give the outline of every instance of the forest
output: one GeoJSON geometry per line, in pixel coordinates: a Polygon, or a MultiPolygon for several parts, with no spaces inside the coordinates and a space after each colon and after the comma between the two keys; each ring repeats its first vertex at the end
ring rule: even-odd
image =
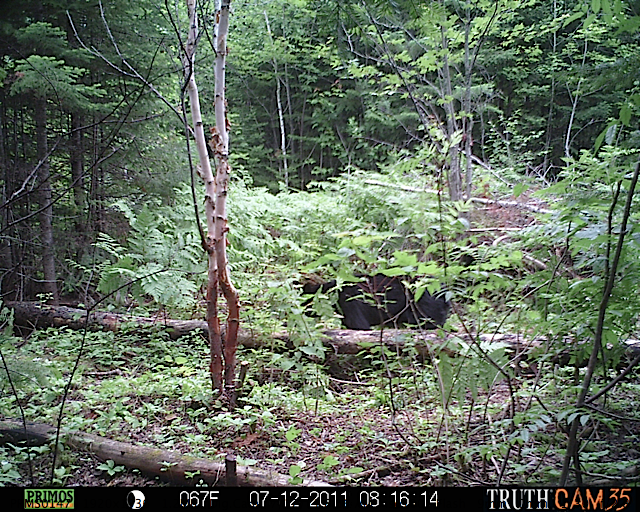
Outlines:
{"type": "Polygon", "coordinates": [[[640,191],[640,0],[156,0],[3,1],[0,22],[0,487],[144,486],[583,486],[632,487],[640,483],[640,191]]]}

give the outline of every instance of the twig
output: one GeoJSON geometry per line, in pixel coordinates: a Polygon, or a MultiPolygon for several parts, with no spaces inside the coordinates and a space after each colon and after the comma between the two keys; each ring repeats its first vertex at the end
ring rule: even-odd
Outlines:
{"type": "MultiPolygon", "coordinates": [[[[476,197],[467,198],[470,202],[484,204],[494,204],[505,207],[515,207],[529,210],[537,213],[550,214],[555,211],[524,203],[519,203],[516,201],[507,201],[476,197]]],[[[404,185],[388,183],[376,180],[364,180],[366,184],[403,190],[408,192],[425,193],[439,194],[439,191],[433,189],[412,187],[404,185]]]]}

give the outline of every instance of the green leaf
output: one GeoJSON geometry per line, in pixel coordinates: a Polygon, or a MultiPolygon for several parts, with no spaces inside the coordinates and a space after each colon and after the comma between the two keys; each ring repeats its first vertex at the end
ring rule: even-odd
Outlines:
{"type": "MultiPolygon", "coordinates": [[[[298,437],[302,431],[301,429],[298,429],[292,426],[289,429],[286,433],[285,436],[288,441],[292,441],[298,437]]],[[[291,475],[294,476],[296,475],[291,475]]]]}
{"type": "Polygon", "coordinates": [[[566,28],[569,24],[578,19],[582,17],[584,13],[582,12],[577,12],[566,19],[563,24],[563,28],[566,28]]]}
{"type": "Polygon", "coordinates": [[[518,198],[521,194],[529,189],[528,185],[524,183],[520,183],[515,186],[514,185],[513,194],[515,198],[518,198]]]}
{"type": "Polygon", "coordinates": [[[631,107],[629,103],[625,103],[620,110],[619,117],[619,118],[621,122],[624,126],[629,126],[631,118],[632,112],[631,107]]]}
{"type": "Polygon", "coordinates": [[[393,254],[394,262],[394,266],[403,267],[408,267],[417,266],[417,258],[415,254],[410,254],[404,251],[395,251],[393,254]]]}
{"type": "Polygon", "coordinates": [[[293,464],[295,465],[290,466],[289,471],[289,475],[294,478],[302,471],[302,469],[299,465],[293,464]]]}
{"type": "MultiPolygon", "coordinates": [[[[596,20],[596,16],[592,14],[593,15],[588,16],[583,23],[583,30],[586,30],[592,23],[592,22],[596,20]]],[[[564,26],[566,27],[566,22],[564,26]]]]}
{"type": "Polygon", "coordinates": [[[406,268],[402,267],[390,267],[392,268],[385,269],[380,272],[381,273],[386,276],[390,277],[401,276],[406,274],[407,272],[406,268]]]}

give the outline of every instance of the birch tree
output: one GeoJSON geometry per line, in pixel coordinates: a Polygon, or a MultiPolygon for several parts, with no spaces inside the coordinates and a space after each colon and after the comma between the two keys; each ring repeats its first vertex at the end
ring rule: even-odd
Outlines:
{"type": "Polygon", "coordinates": [[[225,93],[225,72],[230,0],[222,0],[220,7],[216,12],[217,27],[215,43],[215,126],[211,130],[209,145],[213,151],[216,170],[215,177],[209,159],[200,106],[199,94],[195,76],[195,56],[199,36],[196,0],[187,0],[189,20],[189,33],[185,49],[184,62],[185,81],[191,109],[192,123],[200,164],[198,172],[205,186],[205,209],[207,232],[201,241],[208,257],[207,313],[206,318],[209,330],[211,376],[213,389],[226,394],[233,406],[235,390],[235,374],[239,309],[238,294],[230,279],[226,249],[228,228],[226,206],[230,169],[228,160],[229,154],[229,143],[225,93]],[[226,335],[223,341],[218,305],[218,289],[223,292],[228,308],[226,335]]]}

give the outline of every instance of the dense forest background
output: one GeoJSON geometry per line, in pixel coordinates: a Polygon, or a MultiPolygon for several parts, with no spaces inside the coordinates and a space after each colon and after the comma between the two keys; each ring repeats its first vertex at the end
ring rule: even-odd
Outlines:
{"type": "MultiPolygon", "coordinates": [[[[233,0],[226,73],[230,145],[229,266],[240,295],[242,325],[266,334],[287,327],[294,350],[292,357],[273,356],[276,379],[291,370],[300,389],[323,387],[305,358],[324,355],[320,331],[340,325],[326,296],[305,301],[297,284],[309,278],[348,280],[357,272],[428,277],[432,293],[443,282],[454,303],[451,325],[462,334],[513,332],[548,341],[542,360],[553,365],[565,354],[575,371],[560,388],[579,394],[578,408],[554,414],[527,401],[526,414],[506,427],[500,453],[507,458],[554,422],[564,422],[567,437],[577,439],[572,428],[605,421],[582,412],[586,397],[577,392],[579,369],[594,352],[612,370],[623,361],[628,339],[636,336],[640,263],[637,208],[633,207],[640,145],[640,2],[633,0],[565,0],[439,1],[233,0]]],[[[0,4],[0,287],[2,302],[40,301],[186,318],[202,318],[207,263],[198,237],[203,201],[191,137],[181,55],[189,24],[182,4],[152,1],[26,1],[0,4]]],[[[207,133],[213,133],[215,5],[205,2],[198,5],[202,30],[197,53],[197,78],[207,133]]],[[[442,408],[470,393],[493,379],[484,372],[501,358],[495,353],[490,364],[457,374],[444,354],[438,361],[442,408]]],[[[476,456],[491,460],[480,448],[456,459],[459,472],[476,456]]],[[[510,481],[532,478],[531,464],[521,463],[510,481]]],[[[578,449],[570,442],[562,479],[578,449]]],[[[492,461],[488,469],[503,476],[505,468],[492,461]]],[[[391,408],[382,386],[376,399],[391,408]]],[[[104,372],[120,362],[100,360],[104,372]]],[[[329,471],[334,463],[325,459],[319,471],[329,471]]],[[[458,479],[438,473],[440,484],[458,479]]],[[[20,480],[7,468],[7,482],[20,480]]],[[[6,325],[13,323],[7,309],[3,312],[6,325]]],[[[255,377],[260,385],[274,376],[255,377]]],[[[592,372],[583,380],[588,391],[592,372]]],[[[561,478],[554,468],[548,478],[561,478]]]]}
{"type": "MultiPolygon", "coordinates": [[[[434,179],[452,169],[450,182],[464,180],[456,188],[450,183],[454,200],[478,190],[487,196],[495,186],[482,178],[488,168],[499,184],[545,186],[557,180],[569,160],[594,147],[601,133],[620,148],[637,148],[637,127],[629,124],[637,106],[638,55],[633,2],[494,2],[395,3],[283,2],[235,2],[231,30],[234,35],[228,58],[228,94],[233,175],[239,187],[264,187],[271,193],[309,190],[307,186],[365,171],[378,172],[401,166],[434,179]]],[[[105,256],[95,244],[105,235],[121,240],[128,230],[121,213],[177,203],[176,190],[190,182],[180,109],[181,97],[178,25],[186,21],[154,2],[97,4],[89,2],[63,4],[4,2],[3,12],[1,145],[2,179],[2,295],[8,299],[35,298],[36,294],[71,295],[94,288],[99,275],[93,267],[105,256]]],[[[199,76],[205,119],[213,123],[211,34],[206,32],[199,51],[199,76]]],[[[210,11],[203,13],[204,29],[212,30],[210,11]]]]}

